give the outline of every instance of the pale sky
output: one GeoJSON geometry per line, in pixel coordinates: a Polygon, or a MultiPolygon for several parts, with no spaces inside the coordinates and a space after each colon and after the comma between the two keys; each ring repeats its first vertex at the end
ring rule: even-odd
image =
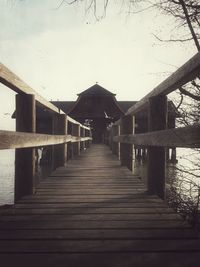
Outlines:
{"type": "MultiPolygon", "coordinates": [[[[107,15],[103,20],[97,22],[92,15],[85,15],[84,5],[66,6],[56,9],[61,0],[0,0],[0,56],[0,61],[13,71],[36,91],[49,100],[75,100],[77,94],[91,86],[96,82],[117,95],[117,100],[139,100],[169,75],[197,52],[193,44],[167,43],[159,43],[151,33],[154,33],[165,39],[169,38],[172,33],[176,33],[173,19],[159,14],[155,10],[127,16],[125,7],[121,13],[118,0],[115,5],[108,6],[107,15]]],[[[8,122],[9,114],[14,110],[14,94],[8,89],[0,85],[1,104],[0,109],[0,129],[10,129],[12,123],[8,122]]]]}

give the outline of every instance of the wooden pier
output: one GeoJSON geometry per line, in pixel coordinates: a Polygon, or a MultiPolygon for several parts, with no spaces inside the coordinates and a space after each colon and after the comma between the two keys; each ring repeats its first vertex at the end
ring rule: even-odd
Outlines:
{"type": "Polygon", "coordinates": [[[138,176],[133,175],[126,167],[122,167],[117,159],[105,145],[92,145],[90,149],[72,161],[68,163],[67,167],[60,167],[40,183],[34,195],[22,198],[11,208],[1,209],[0,224],[0,257],[2,266],[137,266],[193,266],[200,260],[200,242],[197,235],[183,219],[164,203],[161,199],[154,195],[147,195],[146,187],[138,176]],[[14,265],[16,261],[19,265],[14,265]]]}
{"type": "Polygon", "coordinates": [[[198,235],[181,216],[168,207],[165,201],[165,177],[166,151],[170,148],[182,147],[187,148],[200,148],[200,124],[172,129],[167,129],[168,106],[167,95],[194,79],[200,75],[200,52],[199,52],[146,96],[133,106],[117,121],[109,125],[102,139],[106,144],[92,145],[92,132],[91,128],[73,119],[42,97],[2,64],[0,64],[0,82],[17,93],[16,98],[16,132],[0,130],[0,149],[15,149],[15,206],[0,208],[0,267],[7,267],[39,266],[99,267],[105,266],[114,267],[141,266],[186,267],[199,265],[200,257],[200,240],[198,235]],[[38,183],[36,178],[37,156],[37,148],[48,151],[50,164],[54,171],[49,176],[38,183]],[[143,183],[141,178],[132,172],[134,163],[135,151],[138,147],[147,153],[147,184],[143,183]],[[148,115],[148,132],[135,134],[135,118],[138,113],[145,110],[148,115]],[[41,108],[47,116],[43,118],[49,128],[43,132],[38,127],[37,112],[41,108]]]}

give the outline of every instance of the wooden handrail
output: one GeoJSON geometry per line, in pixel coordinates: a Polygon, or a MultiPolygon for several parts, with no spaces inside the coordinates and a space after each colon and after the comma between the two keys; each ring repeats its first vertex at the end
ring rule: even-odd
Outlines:
{"type": "MultiPolygon", "coordinates": [[[[200,148],[200,124],[181,128],[171,129],[167,129],[168,125],[167,119],[168,115],[167,106],[167,95],[197,77],[200,77],[200,51],[169,77],[165,80],[133,106],[117,121],[109,128],[107,142],[112,150],[118,157],[120,160],[122,165],[126,166],[133,171],[133,160],[135,156],[134,145],[142,147],[148,150],[147,179],[147,189],[148,193],[157,195],[164,199],[165,197],[165,177],[166,151],[165,147],[172,148],[174,153],[176,147],[195,148],[200,148]],[[140,111],[148,108],[148,133],[134,134],[135,125],[132,123],[135,116],[140,111]]],[[[173,159],[174,163],[177,159],[173,159]]],[[[175,126],[175,121],[173,125],[175,126]]]]}
{"type": "Polygon", "coordinates": [[[70,142],[74,143],[79,142],[84,142],[92,139],[89,137],[78,137],[70,135],[56,135],[42,134],[30,133],[20,132],[6,131],[0,130],[0,150],[3,149],[12,149],[21,148],[36,147],[53,145],[62,144],[70,142]]]}
{"type": "Polygon", "coordinates": [[[138,102],[127,110],[126,115],[133,115],[135,114],[146,106],[150,97],[161,95],[166,95],[172,92],[185,84],[195,78],[199,75],[200,75],[200,52],[199,52],[189,60],[176,71],[149,93],[138,102]]]}
{"type": "MultiPolygon", "coordinates": [[[[14,91],[19,94],[28,94],[35,95],[35,100],[36,100],[38,104],[43,106],[50,111],[56,113],[61,114],[59,113],[64,113],[64,112],[47,100],[40,95],[15,74],[4,65],[1,62],[0,65],[0,82],[14,91]]],[[[67,120],[74,124],[78,124],[81,127],[85,129],[89,130],[89,128],[83,125],[75,120],[69,116],[67,116],[67,120]]]]}
{"type": "Polygon", "coordinates": [[[50,155],[50,164],[53,169],[65,165],[68,159],[72,159],[76,156],[80,155],[81,150],[85,150],[90,145],[91,137],[90,128],[83,125],[67,115],[61,110],[45,99],[0,62],[0,82],[17,93],[16,98],[16,126],[17,132],[5,131],[0,131],[0,149],[15,149],[15,201],[25,195],[33,194],[35,191],[35,187],[36,183],[35,179],[37,147],[52,146],[46,149],[50,155]],[[50,112],[54,113],[52,117],[51,134],[40,134],[36,133],[36,105],[43,106],[50,112]],[[84,129],[84,133],[81,137],[81,129],[84,129]],[[67,129],[70,124],[71,131],[67,129]]]}
{"type": "Polygon", "coordinates": [[[164,130],[157,131],[144,133],[142,134],[126,135],[114,136],[113,139],[114,142],[118,142],[127,144],[131,144],[145,146],[156,146],[173,147],[194,148],[199,148],[200,146],[200,125],[195,125],[193,126],[189,126],[180,128],[164,130]]]}
{"type": "Polygon", "coordinates": [[[1,63],[0,64],[0,82],[11,89],[17,93],[22,94],[31,94],[35,95],[35,99],[38,103],[46,108],[51,111],[56,113],[60,113],[60,111],[58,108],[48,101],[41,96],[34,90],[16,75],[14,73],[1,63]]]}

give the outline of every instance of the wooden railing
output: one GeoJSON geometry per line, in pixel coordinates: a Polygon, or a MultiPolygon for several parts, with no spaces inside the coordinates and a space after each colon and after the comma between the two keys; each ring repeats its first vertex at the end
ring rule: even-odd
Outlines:
{"type": "Polygon", "coordinates": [[[167,110],[168,104],[167,99],[167,95],[200,75],[200,53],[198,53],[168,78],[128,110],[124,117],[123,117],[109,128],[107,134],[110,146],[113,152],[118,155],[122,165],[126,165],[129,169],[133,170],[134,151],[134,147],[139,145],[140,146],[147,147],[147,189],[150,194],[156,194],[165,199],[165,175],[166,153],[166,148],[171,147],[179,147],[200,148],[200,125],[196,125],[172,129],[167,129],[167,110]],[[135,130],[135,116],[144,109],[148,109],[148,133],[134,134],[135,130]]]}
{"type": "Polygon", "coordinates": [[[36,156],[36,147],[48,147],[51,154],[52,164],[54,169],[60,166],[64,166],[69,158],[73,158],[77,155],[79,155],[81,150],[88,148],[92,139],[90,128],[86,127],[65,114],[50,102],[46,100],[26,84],[12,72],[2,64],[0,64],[0,82],[17,93],[16,98],[16,108],[15,112],[16,120],[16,132],[10,131],[4,131],[0,130],[0,149],[16,149],[15,156],[15,201],[25,195],[33,194],[35,192],[36,184],[35,178],[36,156]],[[42,107],[51,114],[51,131],[46,134],[36,133],[36,124],[37,120],[36,115],[36,107],[38,106],[42,107]]]}

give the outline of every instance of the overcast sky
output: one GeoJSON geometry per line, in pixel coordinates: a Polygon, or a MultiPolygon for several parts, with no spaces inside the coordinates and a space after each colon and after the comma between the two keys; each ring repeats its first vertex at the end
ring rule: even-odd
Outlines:
{"type": "MultiPolygon", "coordinates": [[[[0,61],[13,71],[35,90],[49,100],[75,100],[77,94],[91,86],[96,82],[117,95],[117,100],[138,100],[150,91],[165,78],[197,52],[193,45],[185,45],[178,43],[159,43],[152,34],[153,33],[167,39],[173,30],[173,19],[153,11],[127,16],[125,7],[121,13],[117,0],[115,5],[108,6],[107,15],[103,20],[97,22],[92,15],[85,15],[84,5],[63,6],[56,10],[61,0],[0,0],[0,56],[0,61]]],[[[1,129],[10,128],[7,118],[14,108],[14,96],[8,89],[1,85],[0,90],[1,104],[0,111],[1,129]]]]}

